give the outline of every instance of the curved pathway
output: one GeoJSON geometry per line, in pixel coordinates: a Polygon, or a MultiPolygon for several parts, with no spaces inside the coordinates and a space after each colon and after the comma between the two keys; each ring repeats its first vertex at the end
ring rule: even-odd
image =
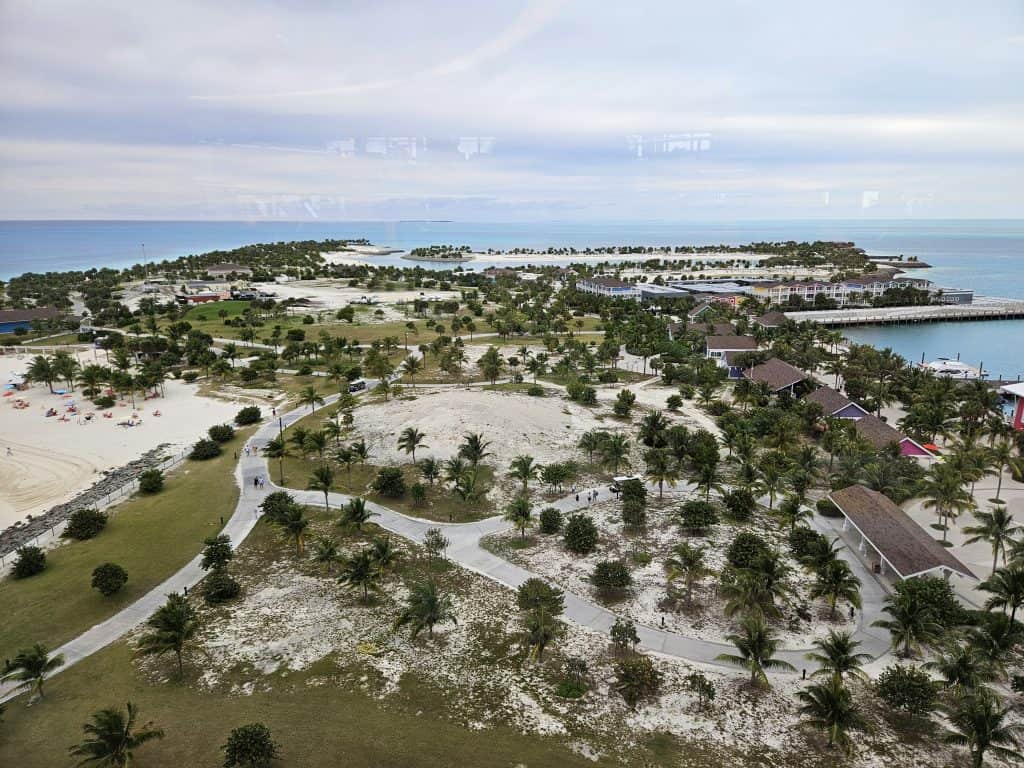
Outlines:
{"type": "MultiPolygon", "coordinates": [[[[481,547],[481,538],[513,529],[512,524],[497,516],[470,523],[442,523],[411,517],[370,501],[366,505],[375,515],[374,524],[419,544],[429,528],[440,528],[450,543],[445,555],[455,563],[511,589],[537,575],[481,547]]],[[[58,673],[117,641],[149,618],[166,600],[168,593],[185,591],[199,583],[206,574],[199,566],[201,555],[196,555],[189,563],[138,600],[52,652],[65,656],[65,664],[58,673]]],[[[260,503],[271,490],[287,490],[304,505],[323,506],[324,498],[321,492],[281,488],[273,483],[267,460],[260,452],[247,455],[241,454],[234,473],[241,490],[235,511],[222,530],[236,549],[254,528],[258,520],[260,503]],[[255,478],[265,479],[266,488],[255,488],[255,478]]],[[[877,617],[886,593],[883,587],[852,552],[843,549],[842,555],[861,579],[863,607],[854,637],[862,643],[861,650],[877,660],[889,651],[888,635],[869,626],[877,617]]],[[[662,630],[638,623],[637,632],[644,649],[692,661],[717,664],[716,655],[735,651],[732,645],[662,630]]],[[[565,591],[565,618],[593,630],[608,634],[617,615],[583,596],[565,591]]],[[[262,425],[246,444],[260,449],[284,429],[310,413],[302,406],[262,425]]],[[[776,656],[799,669],[813,670],[814,665],[804,657],[809,648],[782,650],[776,656]]],[[[565,512],[586,507],[571,495],[550,504],[565,512]]],[[[11,682],[0,683],[0,703],[13,698],[20,693],[11,682]]],[[[328,500],[334,509],[347,502],[350,496],[331,492],[328,500]]],[[[811,523],[827,536],[836,533],[815,517],[811,523]]],[[[326,396],[324,407],[337,401],[339,394],[326,396]]],[[[591,489],[607,495],[607,488],[581,489],[581,496],[591,489]]]]}

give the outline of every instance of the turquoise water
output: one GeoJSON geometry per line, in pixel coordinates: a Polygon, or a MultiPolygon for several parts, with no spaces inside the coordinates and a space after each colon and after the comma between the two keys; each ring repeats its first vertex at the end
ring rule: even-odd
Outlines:
{"type": "MultiPolygon", "coordinates": [[[[530,223],[402,222],[292,222],[0,221],[0,279],[28,271],[43,272],[103,266],[126,266],[142,261],[143,245],[150,261],[261,242],[334,238],[367,238],[375,244],[404,249],[433,244],[466,244],[476,249],[524,247],[592,246],[628,244],[668,245],[739,244],[761,240],[850,240],[877,256],[914,255],[934,267],[912,273],[949,287],[971,288],[980,294],[1024,299],[1024,220],[963,221],[959,220],[843,221],[798,220],[792,221],[713,223],[675,222],[548,222],[530,223]]],[[[1011,379],[1024,372],[1024,320],[850,329],[849,338],[881,347],[888,346],[910,359],[962,355],[964,360],[1011,379]]],[[[372,257],[372,263],[410,265],[396,256],[372,257]]],[[[494,263],[483,259],[472,262],[473,269],[482,269],[494,263]]]]}

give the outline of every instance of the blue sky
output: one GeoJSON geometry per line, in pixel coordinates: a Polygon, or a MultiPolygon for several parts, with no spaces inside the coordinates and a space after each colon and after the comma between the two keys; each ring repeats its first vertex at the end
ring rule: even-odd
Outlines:
{"type": "Polygon", "coordinates": [[[972,7],[944,0],[840,3],[747,1],[595,3],[549,0],[498,3],[221,0],[215,3],[60,2],[0,3],[0,218],[253,218],[531,220],[711,220],[757,218],[1024,217],[1024,6],[1017,0],[987,0],[972,7]]]}

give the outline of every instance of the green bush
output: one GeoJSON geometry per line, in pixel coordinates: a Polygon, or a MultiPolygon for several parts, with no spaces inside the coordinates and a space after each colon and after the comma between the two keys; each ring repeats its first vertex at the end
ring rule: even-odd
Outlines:
{"type": "Polygon", "coordinates": [[[733,540],[727,552],[727,560],[733,567],[742,569],[752,567],[756,562],[770,553],[770,548],[767,542],[759,536],[748,531],[741,531],[733,540]]]}
{"type": "Polygon", "coordinates": [[[96,589],[103,595],[108,597],[119,591],[128,580],[128,574],[122,566],[108,562],[96,567],[92,573],[91,586],[96,589]]]}
{"type": "Polygon", "coordinates": [[[202,589],[203,598],[209,604],[219,604],[235,598],[240,594],[241,588],[237,581],[230,576],[225,568],[216,568],[203,580],[202,589]]]}
{"type": "Polygon", "coordinates": [[[535,384],[536,385],[530,385],[527,390],[527,395],[534,397],[545,397],[545,391],[543,387],[535,384]]]}
{"type": "Polygon", "coordinates": [[[568,383],[566,390],[570,399],[583,405],[595,405],[597,402],[596,390],[592,387],[585,384],[579,381],[572,381],[568,383]]]}
{"type": "Polygon", "coordinates": [[[426,501],[427,495],[427,490],[423,483],[417,481],[412,484],[409,489],[411,498],[414,505],[418,507],[423,505],[426,501]]]}
{"type": "Polygon", "coordinates": [[[617,383],[619,379],[617,374],[614,370],[606,369],[608,370],[601,371],[598,376],[598,381],[604,384],[617,383]]]}
{"type": "Polygon", "coordinates": [[[254,424],[259,422],[261,418],[261,409],[257,406],[247,406],[239,410],[234,419],[236,426],[244,426],[254,424]]]}
{"type": "Polygon", "coordinates": [[[539,528],[541,533],[546,534],[556,534],[562,529],[562,514],[556,507],[547,507],[541,510],[539,518],[539,528]]]}
{"type": "Polygon", "coordinates": [[[96,408],[105,409],[111,408],[115,405],[116,401],[114,397],[109,395],[100,395],[92,399],[96,408]]]}
{"type": "Polygon", "coordinates": [[[680,524],[684,531],[694,534],[702,533],[718,523],[718,516],[713,505],[706,501],[696,499],[692,499],[684,503],[680,511],[680,524]]]}
{"type": "Polygon", "coordinates": [[[396,467],[385,467],[380,469],[371,486],[374,491],[383,496],[391,498],[400,498],[406,493],[406,486],[404,476],[400,468],[396,467]]]}
{"type": "Polygon", "coordinates": [[[68,519],[67,525],[62,533],[62,537],[83,540],[91,539],[100,533],[105,527],[108,521],[108,514],[95,509],[87,508],[74,511],[68,519]]]}
{"type": "Polygon", "coordinates": [[[28,545],[17,550],[17,557],[13,566],[12,575],[14,579],[22,579],[31,577],[45,570],[46,566],[46,556],[44,551],[40,548],[36,546],[28,545]]]}
{"type": "Polygon", "coordinates": [[[622,517],[623,523],[628,527],[635,529],[643,528],[647,522],[647,517],[644,503],[636,497],[623,498],[622,517]]]}
{"type": "Polygon", "coordinates": [[[745,522],[749,520],[756,506],[756,501],[752,492],[743,488],[737,488],[723,494],[722,498],[726,509],[728,518],[735,522],[745,522]]]}
{"type": "Polygon", "coordinates": [[[564,592],[540,578],[533,577],[528,579],[519,586],[516,597],[519,610],[525,612],[537,610],[543,608],[550,617],[558,617],[564,612],[564,592]]]}
{"type": "Polygon", "coordinates": [[[208,460],[219,456],[221,452],[220,446],[214,440],[203,438],[195,443],[188,457],[193,460],[208,460]]]}
{"type": "Polygon", "coordinates": [[[632,585],[632,578],[628,566],[622,560],[605,560],[597,563],[590,579],[591,583],[600,591],[608,593],[621,591],[632,585]]]}
{"type": "Polygon", "coordinates": [[[589,554],[596,550],[598,539],[598,530],[593,520],[587,515],[580,513],[576,513],[570,516],[564,528],[563,539],[566,548],[571,552],[581,555],[589,554]]]}
{"type": "Polygon", "coordinates": [[[790,532],[788,536],[788,542],[790,550],[794,558],[799,560],[809,555],[818,547],[822,545],[827,545],[828,541],[825,536],[805,526],[796,526],[790,532]]]}
{"type": "Polygon", "coordinates": [[[946,579],[932,576],[922,576],[900,581],[895,586],[895,597],[909,600],[914,604],[925,607],[930,610],[936,622],[948,630],[966,623],[967,613],[957,598],[951,585],[946,579]]]}
{"type": "Polygon", "coordinates": [[[182,380],[188,383],[194,383],[198,378],[200,374],[196,371],[190,370],[188,371],[184,371],[181,376],[182,380]]]}
{"type": "Polygon", "coordinates": [[[650,657],[639,654],[632,654],[625,657],[618,662],[615,669],[615,688],[631,708],[635,708],[640,699],[656,695],[662,683],[662,675],[655,667],[650,657]]]}
{"type": "Polygon", "coordinates": [[[222,748],[225,754],[224,768],[233,768],[237,766],[244,768],[267,768],[279,755],[279,747],[272,739],[270,730],[263,723],[253,723],[234,728],[231,732],[226,743],[222,748]]]}
{"type": "Polygon", "coordinates": [[[937,686],[927,673],[914,666],[901,666],[893,663],[880,674],[875,686],[877,694],[892,708],[918,715],[924,715],[934,710],[937,703],[937,686]]]}
{"type": "Polygon", "coordinates": [[[311,365],[304,363],[297,370],[297,376],[309,376],[313,374],[313,369],[311,365]]]}
{"type": "Polygon", "coordinates": [[[141,473],[138,478],[139,484],[139,489],[142,493],[151,494],[156,493],[162,490],[164,485],[164,476],[162,471],[155,468],[151,468],[141,473]]]}
{"type": "Polygon", "coordinates": [[[818,513],[824,517],[831,518],[838,518],[842,517],[842,514],[838,507],[828,498],[822,498],[817,501],[815,505],[818,513]]]}
{"type": "Polygon", "coordinates": [[[676,411],[683,405],[683,400],[681,396],[677,394],[672,394],[666,400],[666,405],[669,410],[676,411]]]}
{"type": "Polygon", "coordinates": [[[220,425],[215,425],[209,428],[208,433],[210,439],[218,443],[226,443],[235,437],[235,429],[229,424],[222,424],[220,425]]]}

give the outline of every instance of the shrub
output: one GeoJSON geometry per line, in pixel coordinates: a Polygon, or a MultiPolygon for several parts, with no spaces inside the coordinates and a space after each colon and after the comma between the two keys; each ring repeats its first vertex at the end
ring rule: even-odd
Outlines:
{"type": "Polygon", "coordinates": [[[383,496],[393,498],[400,498],[406,493],[406,486],[404,476],[400,468],[396,467],[385,467],[380,469],[371,486],[374,491],[383,496]]]}
{"type": "Polygon", "coordinates": [[[12,575],[14,579],[22,579],[31,577],[45,570],[46,566],[46,556],[44,551],[40,547],[30,545],[19,548],[17,551],[17,557],[13,566],[12,575]]]}
{"type": "Polygon", "coordinates": [[[220,425],[215,425],[209,428],[208,433],[210,439],[218,443],[226,443],[235,437],[235,429],[229,424],[222,424],[220,425]]]}
{"type": "Polygon", "coordinates": [[[99,395],[93,399],[93,403],[97,408],[104,409],[111,408],[115,405],[116,401],[114,397],[109,395],[99,395]]]}
{"type": "Polygon", "coordinates": [[[312,367],[307,363],[303,363],[297,370],[296,374],[299,376],[308,376],[312,375],[313,371],[312,367]]]}
{"type": "Polygon", "coordinates": [[[188,371],[184,371],[181,376],[182,380],[187,383],[191,383],[195,382],[198,378],[199,374],[197,371],[190,370],[188,371]]]}
{"type": "Polygon", "coordinates": [[[636,500],[645,506],[647,497],[647,490],[643,482],[638,479],[631,479],[623,482],[621,486],[621,497],[623,501],[630,500],[636,500]]]}
{"type": "Polygon", "coordinates": [[[682,384],[679,388],[679,393],[682,398],[687,399],[693,399],[696,393],[695,387],[691,384],[682,384]]]}
{"type": "Polygon", "coordinates": [[[635,623],[630,619],[624,619],[620,617],[616,619],[610,631],[610,637],[613,644],[620,652],[631,650],[637,646],[640,641],[636,629],[635,623]]]}
{"type": "Polygon", "coordinates": [[[257,381],[260,377],[260,370],[251,366],[238,369],[237,368],[239,377],[242,382],[249,383],[257,381]]]}
{"type": "Polygon", "coordinates": [[[215,570],[225,568],[234,555],[229,536],[225,534],[208,537],[204,540],[204,547],[200,567],[204,570],[215,570]]]}
{"type": "Polygon", "coordinates": [[[597,401],[596,390],[592,387],[586,385],[579,381],[570,381],[567,386],[567,393],[570,399],[583,405],[595,405],[597,401]]]}
{"type": "Polygon", "coordinates": [[[726,492],[722,498],[730,520],[737,522],[744,522],[750,519],[756,505],[756,501],[752,492],[742,487],[726,492]]]}
{"type": "Polygon", "coordinates": [[[622,560],[609,560],[598,562],[589,581],[600,591],[610,593],[621,591],[632,585],[632,578],[628,566],[622,560]]]}
{"type": "Polygon", "coordinates": [[[842,514],[838,507],[828,498],[822,498],[817,501],[815,505],[818,513],[824,517],[831,518],[838,518],[842,517],[842,514]]]}
{"type": "Polygon", "coordinates": [[[532,577],[521,584],[517,590],[517,604],[520,610],[526,612],[537,610],[543,608],[548,615],[552,617],[560,616],[564,610],[564,592],[540,578],[532,577]]]}
{"type": "Polygon", "coordinates": [[[267,768],[279,755],[278,745],[272,739],[270,730],[263,723],[254,723],[241,726],[232,730],[226,743],[222,748],[225,754],[224,768],[233,768],[238,765],[247,768],[267,768]]]}
{"type": "Polygon", "coordinates": [[[154,468],[143,471],[139,476],[139,490],[143,493],[151,494],[156,493],[163,489],[164,483],[164,476],[162,471],[154,468]]]}
{"type": "Polygon", "coordinates": [[[635,394],[631,390],[625,389],[621,389],[617,395],[616,401],[613,405],[613,411],[615,415],[623,418],[628,417],[635,402],[636,398],[635,394]]]}
{"type": "Polygon", "coordinates": [[[927,673],[914,666],[902,666],[894,664],[888,667],[880,674],[875,686],[877,694],[892,708],[919,715],[927,714],[935,709],[937,697],[937,686],[927,673]]]}
{"type": "Polygon", "coordinates": [[[610,370],[605,370],[599,373],[598,378],[598,382],[606,384],[613,383],[617,383],[619,379],[615,371],[608,369],[610,370]]]}
{"type": "Polygon", "coordinates": [[[718,516],[713,506],[709,502],[697,499],[693,499],[684,503],[680,512],[680,523],[683,530],[689,533],[701,533],[718,523],[718,516]]]}
{"type": "Polygon", "coordinates": [[[237,581],[230,576],[225,568],[216,568],[203,580],[202,591],[204,600],[209,604],[219,604],[235,598],[240,594],[241,588],[237,581]]]}
{"type": "Polygon", "coordinates": [[[683,400],[681,396],[677,394],[673,394],[668,397],[666,401],[667,408],[672,411],[678,410],[683,404],[683,400]]]}
{"type": "Polygon", "coordinates": [[[564,529],[563,537],[566,548],[571,552],[581,555],[589,554],[596,550],[598,539],[598,530],[592,518],[582,513],[575,513],[569,517],[564,529]]]}
{"type": "Polygon", "coordinates": [[[85,508],[74,511],[68,519],[67,525],[62,533],[62,537],[83,540],[91,539],[99,534],[106,526],[108,519],[107,514],[95,509],[85,508]]]}
{"type": "Polygon", "coordinates": [[[94,569],[92,573],[91,586],[96,589],[103,595],[108,597],[119,591],[128,580],[128,575],[125,569],[119,565],[112,563],[104,563],[94,569]]]}
{"type": "Polygon", "coordinates": [[[956,597],[951,585],[945,578],[923,576],[898,582],[895,587],[896,598],[905,598],[915,604],[927,607],[931,612],[936,622],[948,629],[966,623],[966,612],[956,597]]]}
{"type": "Polygon", "coordinates": [[[646,525],[647,519],[644,503],[635,497],[623,499],[622,518],[624,524],[628,527],[636,529],[642,528],[646,525]]]}
{"type": "Polygon", "coordinates": [[[426,501],[427,493],[426,488],[421,482],[417,481],[412,484],[409,489],[412,502],[417,507],[422,506],[426,501]]]}
{"type": "Polygon", "coordinates": [[[770,548],[766,541],[759,536],[748,531],[741,531],[733,540],[727,552],[727,561],[736,568],[750,568],[759,560],[770,553],[770,548]]]}
{"type": "Polygon", "coordinates": [[[616,666],[615,673],[616,680],[614,686],[629,706],[634,709],[641,699],[656,695],[662,682],[662,675],[655,667],[649,656],[634,654],[621,659],[616,666]]]}
{"type": "Polygon", "coordinates": [[[188,457],[193,460],[208,460],[216,457],[220,455],[221,449],[217,442],[211,439],[203,438],[195,443],[188,457]]]}
{"type": "Polygon", "coordinates": [[[562,529],[562,514],[556,507],[547,507],[540,511],[539,522],[540,532],[544,534],[556,534],[562,529]]]}
{"type": "Polygon", "coordinates": [[[789,532],[788,539],[789,548],[794,558],[799,560],[811,554],[818,546],[827,545],[828,541],[825,536],[805,526],[796,526],[789,532]]]}
{"type": "Polygon", "coordinates": [[[545,392],[543,387],[539,385],[530,385],[527,390],[527,395],[534,397],[545,397],[545,392]]]}
{"type": "Polygon", "coordinates": [[[261,409],[257,406],[247,406],[239,410],[234,419],[235,424],[239,426],[251,425],[259,422],[261,418],[261,409]]]}

